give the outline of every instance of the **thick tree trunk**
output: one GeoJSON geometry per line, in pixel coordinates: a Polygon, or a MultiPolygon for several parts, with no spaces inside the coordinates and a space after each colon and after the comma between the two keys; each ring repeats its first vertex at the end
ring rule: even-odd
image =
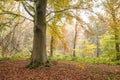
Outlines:
{"type": "Polygon", "coordinates": [[[35,21],[34,24],[34,32],[33,47],[33,52],[31,58],[31,62],[29,66],[30,67],[34,68],[35,67],[42,66],[40,65],[45,65],[45,64],[47,61],[46,46],[46,15],[45,17],[46,13],[46,10],[47,0],[37,0],[35,4],[36,4],[36,9],[34,21],[35,21]]]}

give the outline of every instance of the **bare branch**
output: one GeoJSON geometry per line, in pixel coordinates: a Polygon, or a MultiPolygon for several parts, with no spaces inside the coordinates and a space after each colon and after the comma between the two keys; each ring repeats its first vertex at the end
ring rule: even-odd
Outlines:
{"type": "Polygon", "coordinates": [[[67,8],[65,9],[54,11],[49,12],[46,16],[48,16],[52,13],[57,13],[62,12],[73,8],[67,8]]]}
{"type": "Polygon", "coordinates": [[[33,17],[35,16],[31,13],[30,12],[27,8],[27,7],[24,3],[23,1],[22,4],[26,12],[32,17],[33,17]]]}
{"type": "Polygon", "coordinates": [[[31,5],[25,0],[24,0],[26,4],[28,4],[29,7],[33,9],[34,13],[35,12],[35,8],[31,5]]]}
{"type": "Polygon", "coordinates": [[[1,13],[0,14],[1,15],[6,14],[19,16],[24,18],[28,20],[33,22],[33,20],[22,15],[15,13],[9,11],[5,11],[1,13]]]}

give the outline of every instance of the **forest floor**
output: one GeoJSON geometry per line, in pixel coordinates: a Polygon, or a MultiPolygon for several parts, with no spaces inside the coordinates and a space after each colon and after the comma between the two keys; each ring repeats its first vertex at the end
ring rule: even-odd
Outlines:
{"type": "Polygon", "coordinates": [[[0,80],[120,80],[120,65],[118,66],[113,66],[101,64],[83,64],[72,62],[62,62],[64,61],[53,62],[53,66],[52,64],[51,67],[41,67],[33,69],[30,69],[26,68],[26,65],[30,63],[29,62],[28,60],[21,60],[17,61],[0,61],[0,80]]]}

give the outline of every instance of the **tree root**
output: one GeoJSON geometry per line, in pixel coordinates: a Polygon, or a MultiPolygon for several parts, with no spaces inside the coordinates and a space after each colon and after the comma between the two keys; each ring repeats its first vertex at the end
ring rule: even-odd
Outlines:
{"type": "Polygon", "coordinates": [[[47,63],[42,63],[38,61],[33,61],[35,62],[31,61],[29,65],[25,66],[30,69],[31,69],[39,67],[50,67],[51,66],[51,62],[49,61],[45,62],[47,63]]]}

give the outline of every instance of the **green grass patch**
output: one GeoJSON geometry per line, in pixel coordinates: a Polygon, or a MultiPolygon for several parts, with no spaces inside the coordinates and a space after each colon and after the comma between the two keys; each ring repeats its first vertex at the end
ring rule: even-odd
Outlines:
{"type": "MultiPolygon", "coordinates": [[[[86,58],[76,57],[68,56],[60,55],[56,55],[58,56],[49,57],[50,60],[55,61],[70,61],[82,63],[88,63],[101,64],[114,65],[120,65],[120,60],[117,60],[109,58],[101,58],[103,57],[99,58],[86,58]]],[[[23,53],[20,53],[16,54],[14,56],[6,57],[0,57],[0,61],[4,61],[13,60],[11,61],[18,60],[25,60],[30,58],[30,55],[23,53]]]]}
{"type": "Polygon", "coordinates": [[[120,60],[117,61],[109,58],[83,58],[79,57],[65,56],[54,56],[49,58],[52,60],[57,61],[72,61],[82,63],[88,63],[101,64],[114,65],[120,65],[120,60]]]}
{"type": "Polygon", "coordinates": [[[21,60],[25,60],[30,58],[30,55],[29,55],[22,53],[18,53],[12,56],[4,57],[0,57],[0,61],[6,61],[11,60],[9,61],[21,60]]]}

